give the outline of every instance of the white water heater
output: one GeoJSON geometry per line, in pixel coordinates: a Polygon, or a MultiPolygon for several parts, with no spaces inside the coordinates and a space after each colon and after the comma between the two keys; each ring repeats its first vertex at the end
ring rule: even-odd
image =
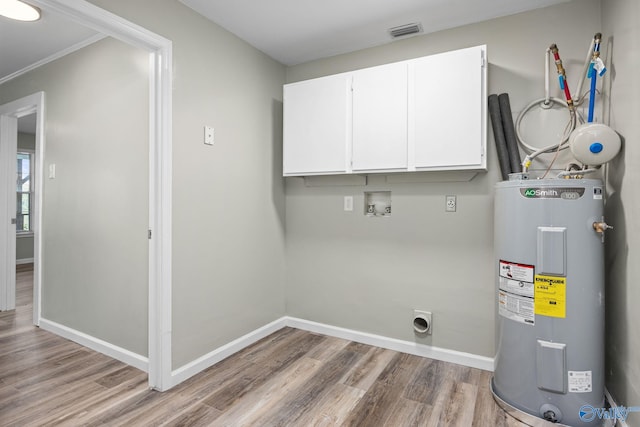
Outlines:
{"type": "Polygon", "coordinates": [[[494,376],[491,384],[492,392],[501,406],[517,418],[531,425],[598,426],[597,420],[585,418],[585,408],[603,408],[604,401],[604,231],[608,228],[603,219],[603,183],[595,179],[560,179],[528,180],[526,174],[511,174],[510,180],[497,183],[495,195],[495,261],[497,289],[499,334],[494,376]]]}

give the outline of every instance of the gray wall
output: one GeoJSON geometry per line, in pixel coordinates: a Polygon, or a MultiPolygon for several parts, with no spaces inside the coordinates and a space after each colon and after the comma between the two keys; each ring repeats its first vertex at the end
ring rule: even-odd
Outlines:
{"type": "MultiPolygon", "coordinates": [[[[638,189],[640,185],[640,171],[637,166],[640,162],[640,125],[638,121],[640,114],[640,85],[638,81],[638,71],[640,67],[640,29],[637,24],[640,13],[640,5],[637,0],[602,0],[603,34],[604,38],[603,51],[614,59],[608,65],[611,88],[611,102],[610,125],[624,138],[623,154],[610,163],[608,170],[609,197],[606,206],[607,222],[616,227],[607,234],[606,251],[606,310],[607,387],[618,403],[627,406],[640,406],[640,335],[638,327],[640,323],[640,312],[637,308],[637,303],[640,299],[640,265],[638,261],[640,257],[640,199],[638,189]]],[[[640,425],[640,414],[632,413],[628,420],[629,425],[640,425]]]]}
{"type": "Polygon", "coordinates": [[[173,136],[173,363],[174,369],[278,318],[285,314],[284,281],[284,193],[281,172],[281,101],[285,72],[284,67],[231,34],[174,0],[107,1],[99,0],[94,3],[172,40],[174,49],[173,136]],[[216,144],[212,147],[203,145],[203,128],[206,124],[215,127],[216,144]]]}
{"type": "Polygon", "coordinates": [[[20,261],[32,260],[34,256],[34,242],[33,235],[26,236],[18,236],[16,239],[16,262],[20,264],[20,261]]]}
{"type": "MultiPolygon", "coordinates": [[[[374,177],[367,186],[335,186],[307,187],[301,178],[287,178],[286,189],[287,201],[287,310],[290,315],[338,326],[491,357],[495,354],[495,315],[493,241],[493,185],[500,178],[492,139],[490,135],[489,172],[481,173],[469,182],[389,183],[382,177],[374,177]],[[368,218],[363,215],[363,191],[391,190],[393,215],[388,218],[368,218]],[[427,339],[415,337],[412,326],[413,309],[433,311],[434,334],[427,339]],[[445,197],[448,193],[458,195],[458,212],[445,214],[445,197]],[[354,195],[355,212],[344,212],[342,208],[344,195],[354,195]]],[[[559,45],[573,86],[578,69],[582,66],[589,42],[600,25],[600,1],[586,0],[530,12],[400,41],[383,46],[291,67],[287,71],[287,81],[291,82],[480,44],[487,44],[489,59],[489,93],[509,92],[515,114],[531,101],[544,95],[544,52],[553,41],[559,45]],[[567,31],[566,22],[580,23],[567,31]]],[[[554,96],[562,96],[554,83],[554,96]]]]}
{"type": "Polygon", "coordinates": [[[43,201],[42,317],[143,355],[147,354],[148,317],[147,304],[148,153],[148,54],[111,39],[106,39],[35,70],[0,86],[0,104],[43,90],[46,95],[46,141],[44,165],[56,164],[56,178],[44,180],[43,201]]]}
{"type": "Polygon", "coordinates": [[[18,149],[31,150],[35,150],[35,135],[30,133],[18,132],[18,138],[17,143],[18,149]]]}
{"type": "MultiPolygon", "coordinates": [[[[19,236],[16,240],[16,261],[18,262],[22,260],[31,260],[34,256],[34,242],[33,235],[19,236]]],[[[27,133],[19,132],[17,144],[19,151],[20,149],[27,150],[35,150],[35,135],[27,133]]]]}

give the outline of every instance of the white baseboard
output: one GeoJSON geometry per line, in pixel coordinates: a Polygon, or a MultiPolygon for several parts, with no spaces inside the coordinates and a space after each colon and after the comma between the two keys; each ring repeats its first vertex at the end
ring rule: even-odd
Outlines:
{"type": "Polygon", "coordinates": [[[22,259],[17,259],[16,261],[16,265],[19,265],[32,263],[34,262],[34,258],[26,258],[22,259]]]}
{"type": "Polygon", "coordinates": [[[379,347],[410,354],[434,359],[489,371],[494,371],[494,358],[487,357],[453,350],[430,346],[413,342],[401,340],[319,323],[302,319],[290,317],[285,317],[285,324],[288,326],[308,331],[379,347]]]}
{"type": "Polygon", "coordinates": [[[40,328],[75,342],[81,345],[106,355],[148,373],[148,358],[94,337],[87,334],[49,320],[42,318],[40,320],[40,328]]]}
{"type": "Polygon", "coordinates": [[[493,358],[405,341],[319,323],[302,319],[285,316],[266,325],[206,354],[195,360],[173,371],[170,388],[201,372],[237,352],[265,337],[285,327],[290,327],[321,334],[415,355],[485,370],[493,371],[495,362],[493,358]]]}
{"type": "MultiPolygon", "coordinates": [[[[287,326],[303,330],[397,351],[485,370],[493,371],[494,362],[493,358],[405,341],[301,319],[285,316],[249,333],[202,356],[172,372],[170,388],[201,372],[237,352],[265,337],[287,326]]],[[[40,324],[41,328],[142,370],[148,373],[148,358],[119,347],[84,333],[46,319],[41,319],[40,324]]],[[[624,424],[620,427],[628,427],[624,424]]]]}
{"type": "Polygon", "coordinates": [[[233,354],[279,330],[286,326],[285,316],[272,322],[237,339],[216,349],[173,371],[170,378],[172,378],[170,388],[201,372],[233,354]]]}

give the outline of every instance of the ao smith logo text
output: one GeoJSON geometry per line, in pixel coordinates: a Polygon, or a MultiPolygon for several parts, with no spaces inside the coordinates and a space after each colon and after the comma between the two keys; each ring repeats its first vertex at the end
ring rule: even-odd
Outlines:
{"type": "Polygon", "coordinates": [[[523,197],[534,199],[556,199],[560,198],[565,199],[579,199],[585,192],[585,188],[539,187],[532,187],[528,188],[520,188],[520,192],[523,197]]]}
{"type": "Polygon", "coordinates": [[[545,189],[547,190],[530,188],[526,189],[524,194],[525,196],[530,198],[537,197],[558,197],[559,193],[554,189],[545,189]]]}

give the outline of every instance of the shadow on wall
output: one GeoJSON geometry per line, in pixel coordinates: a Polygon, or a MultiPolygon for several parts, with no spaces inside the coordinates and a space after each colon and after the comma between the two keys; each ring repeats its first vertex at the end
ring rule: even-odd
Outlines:
{"type": "Polygon", "coordinates": [[[272,191],[272,198],[275,210],[277,213],[281,229],[284,233],[285,225],[285,195],[284,188],[285,184],[282,172],[283,168],[283,102],[274,99],[272,102],[272,127],[273,131],[272,138],[272,183],[271,187],[272,191]]]}
{"type": "MultiPolygon", "coordinates": [[[[525,75],[521,71],[506,68],[493,64],[489,61],[487,95],[492,94],[509,93],[512,109],[515,114],[523,107],[532,101],[531,94],[536,94],[535,97],[544,96],[544,85],[539,85],[535,78],[525,75]]],[[[489,122],[488,127],[490,137],[488,143],[493,141],[492,127],[489,122]]]]}
{"type": "Polygon", "coordinates": [[[624,405],[628,404],[626,392],[630,388],[625,384],[619,384],[615,382],[627,378],[624,366],[619,363],[625,360],[628,354],[628,315],[626,307],[627,291],[627,272],[628,252],[627,231],[623,201],[621,197],[621,192],[625,170],[625,142],[622,136],[622,151],[607,167],[607,177],[610,194],[607,199],[605,207],[605,214],[606,222],[615,228],[607,232],[605,243],[605,328],[607,332],[605,336],[605,357],[606,387],[618,403],[624,405]]]}

